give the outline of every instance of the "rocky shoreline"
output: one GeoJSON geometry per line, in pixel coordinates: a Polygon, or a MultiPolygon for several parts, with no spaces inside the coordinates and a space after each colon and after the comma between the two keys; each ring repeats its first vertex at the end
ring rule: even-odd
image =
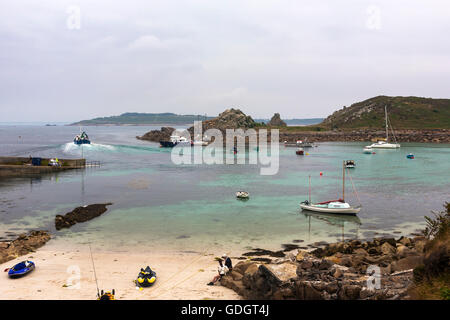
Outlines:
{"type": "MultiPolygon", "coordinates": [[[[369,143],[372,139],[381,138],[385,136],[385,131],[381,130],[367,130],[337,131],[287,131],[281,127],[279,135],[279,142],[295,142],[298,140],[307,140],[313,142],[365,142],[369,143]]],[[[450,143],[450,130],[446,129],[433,129],[431,130],[400,130],[396,131],[396,138],[398,142],[440,143],[450,143]]],[[[136,137],[137,139],[155,142],[159,142],[162,140],[169,140],[171,133],[176,129],[169,127],[162,127],[161,130],[153,130],[141,136],[136,137]]],[[[270,140],[270,135],[268,137],[270,140]]]]}
{"type": "MultiPolygon", "coordinates": [[[[364,242],[355,240],[330,244],[312,251],[296,250],[288,251],[264,252],[268,255],[273,257],[285,253],[284,257],[276,259],[270,263],[262,263],[251,258],[236,264],[232,272],[221,280],[221,285],[233,290],[245,299],[275,299],[279,300],[288,299],[315,300],[346,300],[409,299],[408,290],[413,281],[413,269],[422,264],[424,248],[427,241],[423,236],[417,236],[413,238],[402,237],[398,239],[388,238],[382,238],[364,242]],[[368,287],[368,280],[373,283],[375,288],[368,287]],[[377,288],[376,283],[379,278],[381,285],[377,288]]],[[[262,248],[258,249],[254,253],[263,252],[262,248]]]]}
{"type": "Polygon", "coordinates": [[[0,264],[16,258],[34,251],[42,246],[51,239],[49,232],[45,231],[31,231],[28,233],[19,235],[17,239],[10,241],[0,241],[0,264]]]}
{"type": "MultiPolygon", "coordinates": [[[[315,142],[368,142],[373,139],[385,137],[385,130],[378,130],[360,129],[362,130],[340,131],[312,131],[284,132],[280,129],[280,141],[284,141],[293,142],[306,139],[315,142]]],[[[446,129],[431,129],[429,130],[396,130],[395,134],[397,142],[412,142],[435,143],[450,143],[450,130],[446,129]]]]}

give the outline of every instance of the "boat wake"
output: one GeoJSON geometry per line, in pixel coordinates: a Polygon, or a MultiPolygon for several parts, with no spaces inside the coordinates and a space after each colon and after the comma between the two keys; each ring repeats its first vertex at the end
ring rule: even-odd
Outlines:
{"type": "Polygon", "coordinates": [[[114,152],[116,149],[116,147],[111,145],[99,144],[93,143],[89,144],[77,145],[72,142],[67,143],[62,145],[62,149],[64,153],[73,154],[80,154],[81,152],[81,148],[83,148],[83,152],[105,152],[103,151],[114,152]]]}
{"type": "Polygon", "coordinates": [[[94,152],[92,153],[99,152],[104,152],[125,153],[123,152],[130,153],[159,153],[165,151],[158,147],[148,146],[119,145],[113,145],[92,143],[90,144],[77,145],[71,142],[62,145],[62,149],[64,153],[70,154],[74,154],[81,155],[81,147],[84,153],[89,152],[87,153],[94,152]]]}

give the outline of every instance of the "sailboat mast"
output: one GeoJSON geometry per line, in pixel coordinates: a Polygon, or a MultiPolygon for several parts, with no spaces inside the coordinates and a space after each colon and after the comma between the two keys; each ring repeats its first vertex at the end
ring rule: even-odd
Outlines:
{"type": "Polygon", "coordinates": [[[345,203],[345,159],[343,162],[343,186],[342,195],[342,199],[345,203]]]}
{"type": "Polygon", "coordinates": [[[309,176],[309,203],[311,203],[311,176],[309,176]]]}
{"type": "Polygon", "coordinates": [[[385,119],[386,135],[386,142],[388,142],[388,124],[387,107],[385,104],[385,119]]]}

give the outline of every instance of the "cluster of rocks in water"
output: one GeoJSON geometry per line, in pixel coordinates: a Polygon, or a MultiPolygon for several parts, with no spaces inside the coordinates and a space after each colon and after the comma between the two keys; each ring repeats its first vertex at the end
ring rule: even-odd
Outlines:
{"type": "MultiPolygon", "coordinates": [[[[408,299],[408,287],[412,284],[413,274],[413,269],[423,263],[423,252],[426,241],[425,237],[418,236],[414,238],[401,237],[397,240],[389,238],[363,242],[356,240],[331,244],[322,247],[309,252],[301,250],[265,252],[273,257],[283,252],[283,257],[278,258],[269,263],[264,263],[251,259],[237,263],[231,272],[220,281],[222,285],[231,289],[246,299],[300,299],[305,300],[392,299],[408,299]]],[[[257,255],[265,250],[257,249],[252,253],[257,255]]]]}
{"type": "Polygon", "coordinates": [[[107,211],[107,206],[113,203],[106,203],[104,204],[93,204],[75,208],[75,209],[69,212],[64,215],[56,215],[55,220],[55,227],[58,231],[63,228],[68,228],[72,226],[77,223],[82,222],[88,221],[94,218],[99,216],[107,211]]]}
{"type": "Polygon", "coordinates": [[[33,252],[38,248],[42,247],[46,242],[50,240],[51,236],[47,231],[31,231],[28,233],[19,235],[16,240],[8,241],[0,241],[0,264],[16,258],[23,255],[33,252]]]}

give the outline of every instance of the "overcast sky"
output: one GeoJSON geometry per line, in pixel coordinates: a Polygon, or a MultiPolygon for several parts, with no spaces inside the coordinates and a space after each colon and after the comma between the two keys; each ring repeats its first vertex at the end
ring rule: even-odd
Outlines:
{"type": "Polygon", "coordinates": [[[67,0],[0,0],[0,121],[74,121],[131,112],[167,112],[216,115],[228,107],[238,107],[255,118],[266,118],[278,111],[283,118],[323,117],[344,106],[378,95],[410,95],[450,99],[450,2],[427,0],[352,1],[248,0],[149,0],[143,1],[67,0]]]}

